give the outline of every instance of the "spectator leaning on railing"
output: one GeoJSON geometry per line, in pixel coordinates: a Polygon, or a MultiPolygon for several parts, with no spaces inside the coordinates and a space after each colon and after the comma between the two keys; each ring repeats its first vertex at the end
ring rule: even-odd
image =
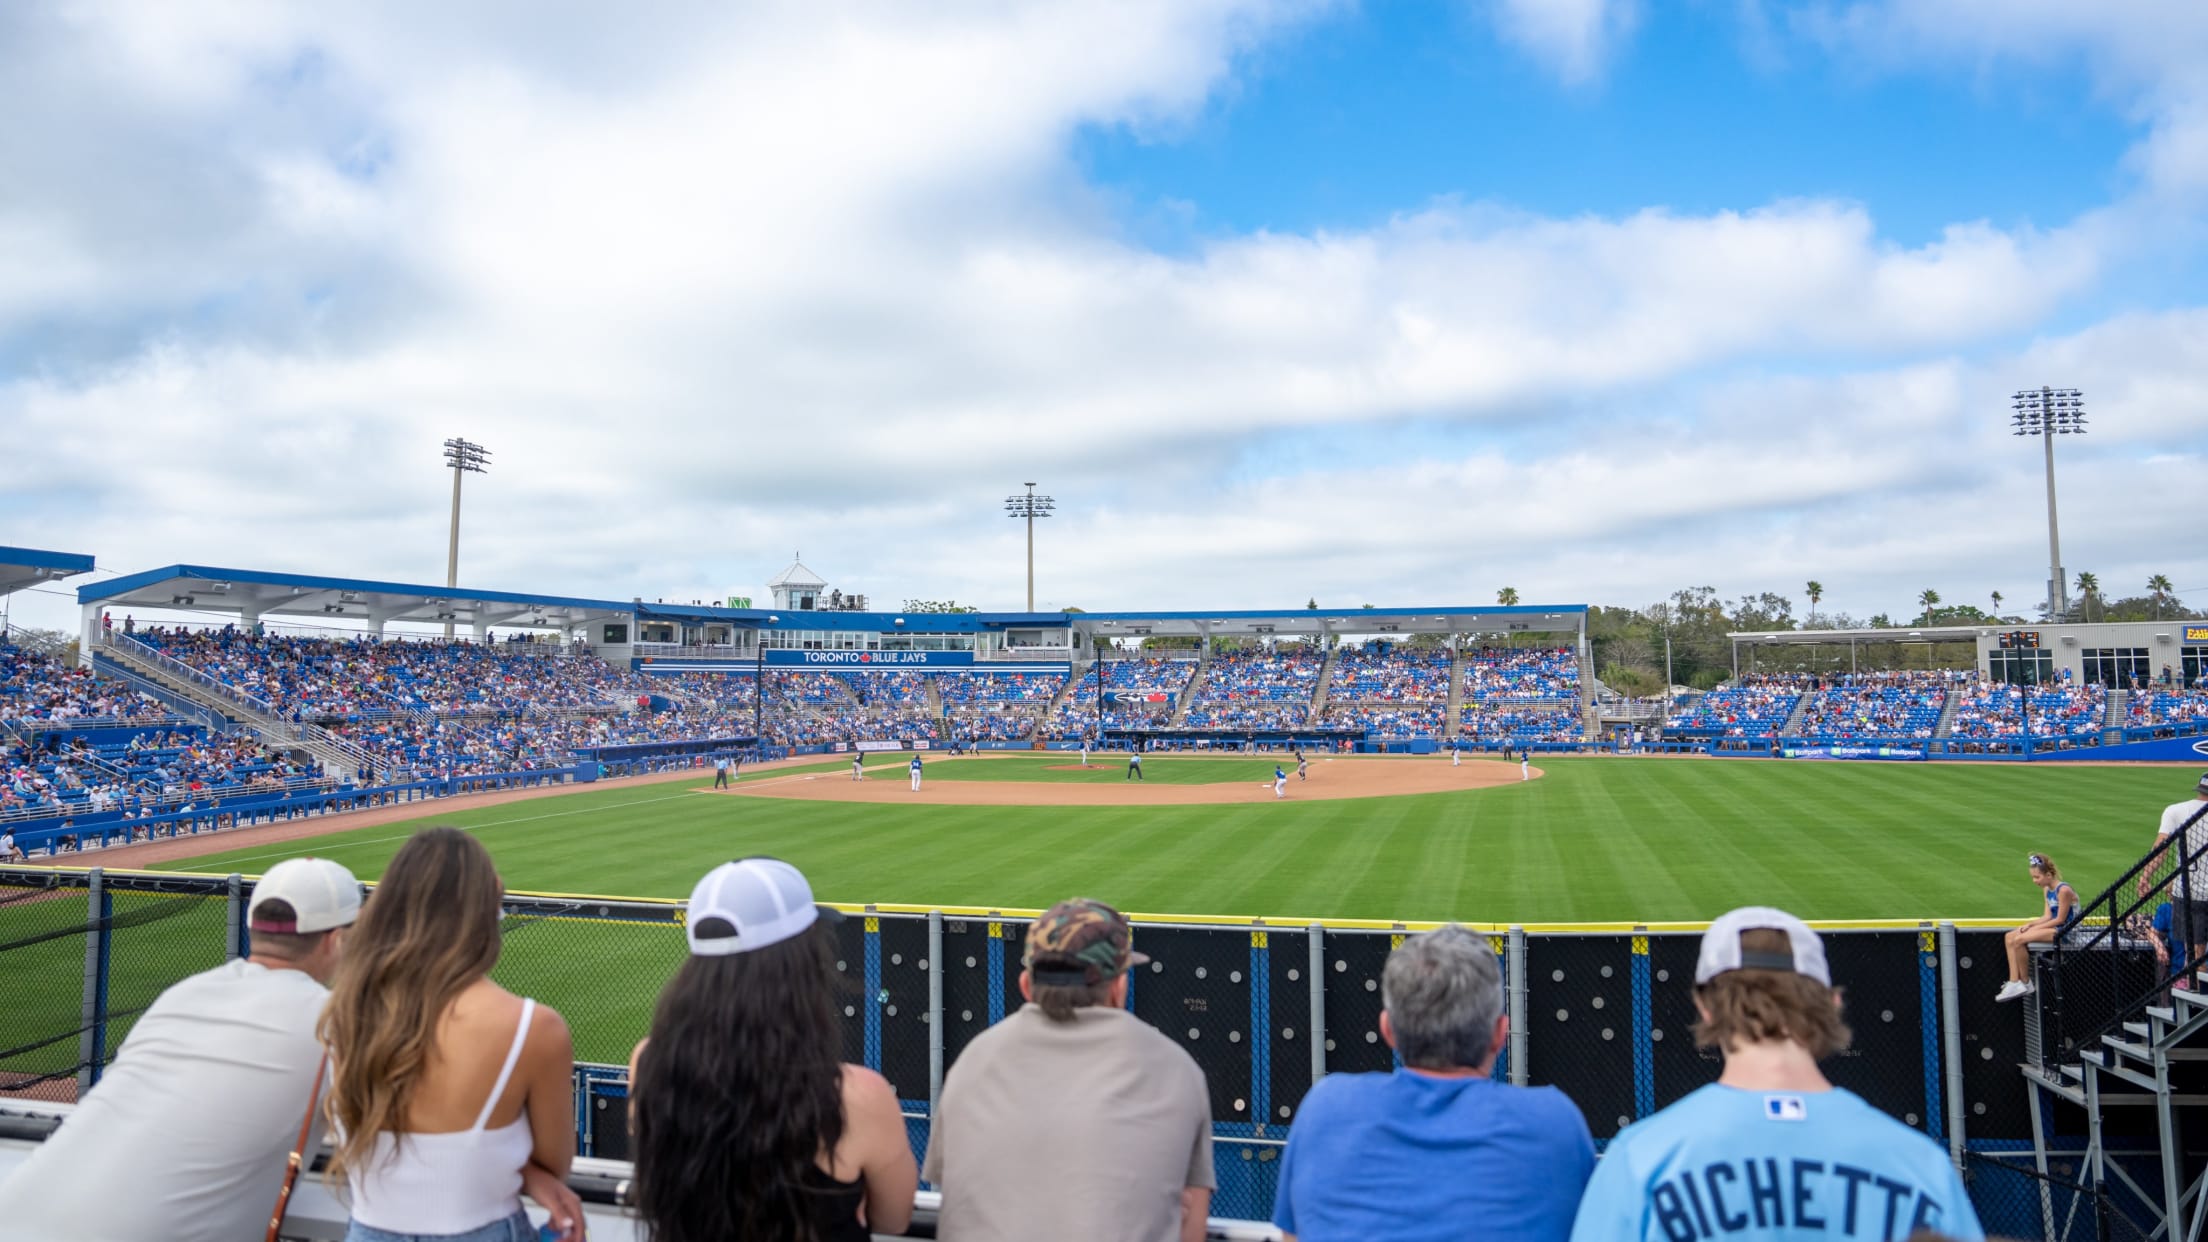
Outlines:
{"type": "Polygon", "coordinates": [[[1588,1185],[1572,1234],[1574,1242],[1660,1241],[1712,1237],[1779,1240],[1810,1236],[1890,1241],[1927,1229],[1967,1242],[1984,1237],[1959,1175],[1943,1148],[1824,1078],[1817,1063],[1846,1049],[1850,1039],[1819,935],[1798,919],[1773,908],[1743,908],[1720,917],[1702,937],[1695,973],[1696,1044],[1722,1050],[1721,1078],[1616,1135],[1588,1185]]]}
{"type": "Polygon", "coordinates": [[[1208,1092],[1203,1074],[1188,1053],[1125,1009],[1128,969],[1149,959],[1131,949],[1131,929],[1125,917],[1101,902],[1077,898],[1051,907],[1029,929],[1019,987],[1029,1003],[970,1042],[948,1073],[935,1117],[923,1176],[944,1194],[937,1236],[948,1242],[1033,1242],[1046,1237],[1108,1242],[1202,1242],[1214,1178],[1208,1092]]]}
{"type": "Polygon", "coordinates": [[[319,1029],[331,1055],[330,1114],[339,1132],[327,1176],[346,1185],[351,1221],[346,1242],[525,1242],[537,1236],[519,1202],[523,1192],[548,1208],[562,1242],[581,1242],[581,1203],[564,1182],[574,1155],[573,1052],[568,1027],[556,1012],[506,992],[488,977],[499,956],[502,883],[484,846],[459,828],[433,827],[414,834],[392,858],[352,937],[319,1029]]]}
{"type": "Polygon", "coordinates": [[[255,886],[248,901],[249,955],[172,985],[139,1018],[95,1089],[0,1188],[0,1238],[46,1241],[57,1239],[162,1239],[231,1242],[264,1235],[292,1147],[323,1080],[315,1024],[361,902],[359,884],[347,869],[329,860],[302,858],[277,863],[255,886]]]}
{"type": "Polygon", "coordinates": [[[1567,1239],[1595,1157],[1589,1130],[1576,1106],[1555,1087],[1521,1088],[1494,1081],[1490,1073],[1509,1031],[1498,960],[1486,938],[1454,924],[1406,940],[1390,956],[1383,972],[1380,1035],[1399,1054],[1403,1067],[1389,1074],[1332,1074],[1321,1080],[1305,1098],[1282,1159],[1273,1222],[1294,1242],[1360,1242],[1365,1239],[1444,1242],[1471,1234],[1533,1242],[1567,1239]]]}
{"type": "Polygon", "coordinates": [[[909,1223],[918,1176],[897,1097],[887,1080],[873,1070],[840,1062],[841,1028],[832,927],[842,914],[816,905],[803,874],[779,859],[753,858],[717,866],[692,891],[685,922],[690,955],[660,997],[648,1040],[637,1046],[630,1065],[636,1208],[652,1242],[726,1242],[741,1239],[865,1242],[870,1233],[900,1234],[909,1223]]]}

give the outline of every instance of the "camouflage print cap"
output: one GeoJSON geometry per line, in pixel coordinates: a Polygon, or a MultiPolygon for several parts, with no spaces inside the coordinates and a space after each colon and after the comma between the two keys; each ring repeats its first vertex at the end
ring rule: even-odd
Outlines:
{"type": "Polygon", "coordinates": [[[1023,959],[1035,982],[1046,986],[1095,986],[1151,959],[1131,949],[1131,927],[1125,916],[1106,903],[1086,898],[1062,901],[1042,914],[1028,931],[1023,959]]]}

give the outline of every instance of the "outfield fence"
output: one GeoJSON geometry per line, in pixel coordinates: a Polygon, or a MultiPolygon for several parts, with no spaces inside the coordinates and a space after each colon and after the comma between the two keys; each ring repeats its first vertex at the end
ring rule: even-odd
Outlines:
{"type": "MultiPolygon", "coordinates": [[[[1270,1213],[1281,1151],[1306,1091],[1325,1073],[1387,1071],[1395,1062],[1377,1032],[1382,964],[1404,936],[1434,924],[1136,916],[1136,944],[1154,960],[1134,972],[1129,1008],[1190,1052],[1207,1075],[1220,1186],[1215,1214],[1264,1220],[1270,1213]]],[[[243,952],[248,877],[0,866],[0,1097],[67,1099],[94,1088],[137,1016],[168,985],[243,952]]],[[[1835,982],[1844,988],[1854,1046],[1826,1066],[1833,1080],[1949,1148],[1955,1158],[2031,1147],[2022,1010],[1992,1000],[2006,973],[1999,923],[1929,921],[1823,924],[1835,982]]],[[[1518,1084],[1553,1084],[1577,1102],[1599,1143],[1717,1077],[1717,1054],[1694,1047],[1691,984],[1700,926],[1478,926],[1503,957],[1511,1035],[1494,1072],[1518,1084]]],[[[1019,1006],[1020,951],[1034,911],[867,906],[837,926],[846,1058],[882,1071],[903,1100],[916,1152],[922,1150],[944,1073],[975,1036],[1019,1006]]],[[[686,955],[680,902],[516,893],[506,899],[499,983],[561,1010],[577,1041],[575,1120],[583,1154],[626,1156],[626,1057],[648,1028],[656,996],[686,955]]],[[[2038,1196],[2013,1192],[1981,1204],[1982,1213],[2031,1211],[2012,1223],[1989,1214],[1989,1231],[2037,1234],[2038,1196]]],[[[2053,1109],[2047,1116],[2058,1133],[2083,1133],[2083,1121],[2053,1109]]]]}

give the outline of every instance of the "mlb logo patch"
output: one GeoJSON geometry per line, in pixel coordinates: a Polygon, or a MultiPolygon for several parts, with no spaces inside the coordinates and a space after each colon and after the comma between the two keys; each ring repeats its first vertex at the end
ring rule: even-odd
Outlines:
{"type": "Polygon", "coordinates": [[[1802,1097],[1795,1095],[1771,1095],[1764,1098],[1764,1110],[1767,1121],[1806,1122],[1806,1104],[1802,1097]]]}

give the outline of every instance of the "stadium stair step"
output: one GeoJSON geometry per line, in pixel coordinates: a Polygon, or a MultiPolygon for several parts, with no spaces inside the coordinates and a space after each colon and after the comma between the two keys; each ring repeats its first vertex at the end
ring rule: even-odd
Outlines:
{"type": "Polygon", "coordinates": [[[925,710],[930,719],[940,721],[946,717],[945,707],[934,678],[930,677],[923,680],[925,710]]]}
{"type": "Polygon", "coordinates": [[[1338,659],[1339,647],[1328,648],[1318,674],[1317,681],[1310,707],[1309,719],[1315,723],[1326,707],[1329,699],[1331,682],[1338,659]]]}
{"type": "Polygon", "coordinates": [[[1168,722],[1169,727],[1177,728],[1182,726],[1191,706],[1195,701],[1200,688],[1210,673],[1208,657],[1199,659],[1196,668],[1183,688],[1168,722]]]}
{"type": "Polygon", "coordinates": [[[1803,723],[1820,691],[1812,690],[1799,696],[1793,709],[1779,730],[1779,736],[1799,736],[1803,723]]]}
{"type": "Polygon", "coordinates": [[[1951,689],[1943,698],[1942,708],[1931,734],[1932,737],[1943,738],[1949,736],[1962,696],[1960,693],[1951,689]]]}
{"type": "Polygon", "coordinates": [[[278,750],[303,750],[326,769],[349,775],[359,768],[377,766],[369,752],[312,724],[295,724],[238,699],[219,694],[178,670],[187,667],[166,658],[141,644],[102,637],[97,649],[100,657],[206,712],[230,720],[252,732],[265,745],[278,750]]]}
{"type": "Polygon", "coordinates": [[[1451,738],[1457,737],[1461,716],[1465,672],[1462,646],[1453,646],[1451,653],[1448,696],[1446,703],[1444,721],[1444,737],[1451,738]]]}

